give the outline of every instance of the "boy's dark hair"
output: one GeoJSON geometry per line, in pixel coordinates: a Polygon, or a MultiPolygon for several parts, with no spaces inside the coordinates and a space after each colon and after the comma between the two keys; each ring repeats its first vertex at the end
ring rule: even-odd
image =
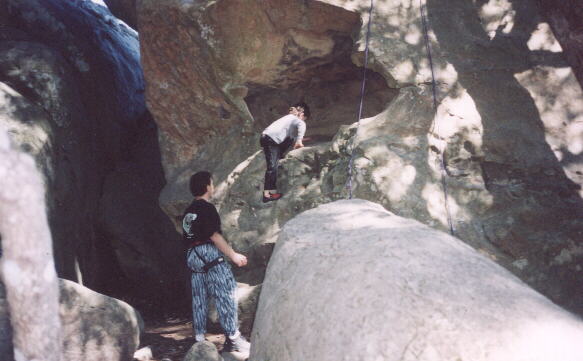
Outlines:
{"type": "Polygon", "coordinates": [[[309,118],[311,114],[310,111],[309,106],[304,102],[299,102],[291,106],[294,107],[301,107],[306,118],[309,118]]]}
{"type": "Polygon", "coordinates": [[[201,171],[192,175],[190,179],[190,190],[193,196],[195,197],[204,195],[207,191],[207,186],[211,184],[212,174],[207,171],[201,171]]]}

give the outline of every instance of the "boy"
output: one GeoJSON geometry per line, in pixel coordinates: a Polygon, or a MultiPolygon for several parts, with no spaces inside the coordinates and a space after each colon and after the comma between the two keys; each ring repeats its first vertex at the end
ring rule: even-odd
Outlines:
{"type": "Polygon", "coordinates": [[[308,105],[302,102],[293,105],[289,110],[289,114],[275,121],[264,130],[260,139],[260,144],[263,149],[266,159],[267,168],[265,174],[264,189],[262,201],[265,203],[278,200],[282,197],[282,194],[277,192],[276,188],[278,160],[283,157],[284,153],[293,142],[295,150],[304,146],[302,142],[306,129],[306,125],[305,121],[310,115],[310,111],[308,105]]]}
{"type": "Polygon", "coordinates": [[[233,250],[222,236],[220,217],[214,205],[209,202],[214,190],[211,173],[204,170],[193,175],[190,180],[190,191],[195,198],[183,215],[183,238],[189,248],[187,254],[187,263],[192,272],[191,280],[192,292],[193,324],[196,342],[204,341],[205,337],[208,307],[207,296],[214,297],[219,317],[219,321],[227,336],[223,351],[229,352],[234,351],[249,352],[250,345],[241,334],[238,328],[237,304],[235,299],[236,283],[229,265],[225,260],[225,255],[235,264],[240,267],[247,265],[247,258],[233,250]]]}

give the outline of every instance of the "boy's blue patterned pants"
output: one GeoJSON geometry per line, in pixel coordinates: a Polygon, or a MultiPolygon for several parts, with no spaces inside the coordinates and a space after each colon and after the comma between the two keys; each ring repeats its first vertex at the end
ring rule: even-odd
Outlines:
{"type": "MultiPolygon", "coordinates": [[[[192,272],[191,280],[192,292],[193,325],[195,334],[205,334],[208,309],[208,296],[213,297],[217,308],[220,323],[227,335],[235,335],[238,329],[238,325],[237,304],[235,294],[237,286],[228,262],[223,262],[213,267],[206,273],[202,273],[203,262],[192,249],[189,249],[187,256],[187,263],[192,272]]],[[[223,255],[213,244],[205,244],[196,247],[196,251],[207,263],[223,255]]]]}

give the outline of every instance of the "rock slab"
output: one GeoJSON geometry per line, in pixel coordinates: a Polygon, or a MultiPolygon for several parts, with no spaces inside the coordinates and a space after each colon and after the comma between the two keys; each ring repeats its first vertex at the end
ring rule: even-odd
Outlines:
{"type": "MultiPolygon", "coordinates": [[[[122,301],[100,294],[74,282],[60,278],[59,282],[60,296],[60,304],[59,315],[61,320],[63,335],[63,351],[64,359],[69,361],[126,360],[131,360],[134,353],[139,343],[140,334],[143,327],[143,321],[140,315],[133,307],[122,301]]],[[[6,302],[4,286],[0,282],[0,361],[13,361],[11,330],[10,321],[6,302]]]]}
{"type": "Polygon", "coordinates": [[[583,358],[583,322],[529,287],[506,270],[459,240],[415,221],[396,216],[377,204],[362,200],[342,200],[317,207],[296,217],[284,226],[268,267],[260,298],[252,339],[251,359],[255,361],[330,360],[414,360],[421,361],[454,360],[486,360],[577,361],[583,358]]]}
{"type": "Polygon", "coordinates": [[[138,312],[125,302],[100,294],[69,280],[60,280],[60,316],[63,327],[64,351],[64,359],[72,361],[125,360],[131,360],[139,344],[140,333],[143,328],[143,322],[138,312]]]}

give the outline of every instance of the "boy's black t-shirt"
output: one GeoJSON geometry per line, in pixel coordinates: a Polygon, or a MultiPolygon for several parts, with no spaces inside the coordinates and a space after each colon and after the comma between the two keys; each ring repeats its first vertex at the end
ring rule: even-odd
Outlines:
{"type": "Polygon", "coordinates": [[[193,242],[201,242],[209,240],[210,236],[216,232],[221,233],[221,224],[219,215],[214,205],[202,199],[194,200],[184,213],[182,225],[183,231],[183,240],[189,244],[193,242]]]}

